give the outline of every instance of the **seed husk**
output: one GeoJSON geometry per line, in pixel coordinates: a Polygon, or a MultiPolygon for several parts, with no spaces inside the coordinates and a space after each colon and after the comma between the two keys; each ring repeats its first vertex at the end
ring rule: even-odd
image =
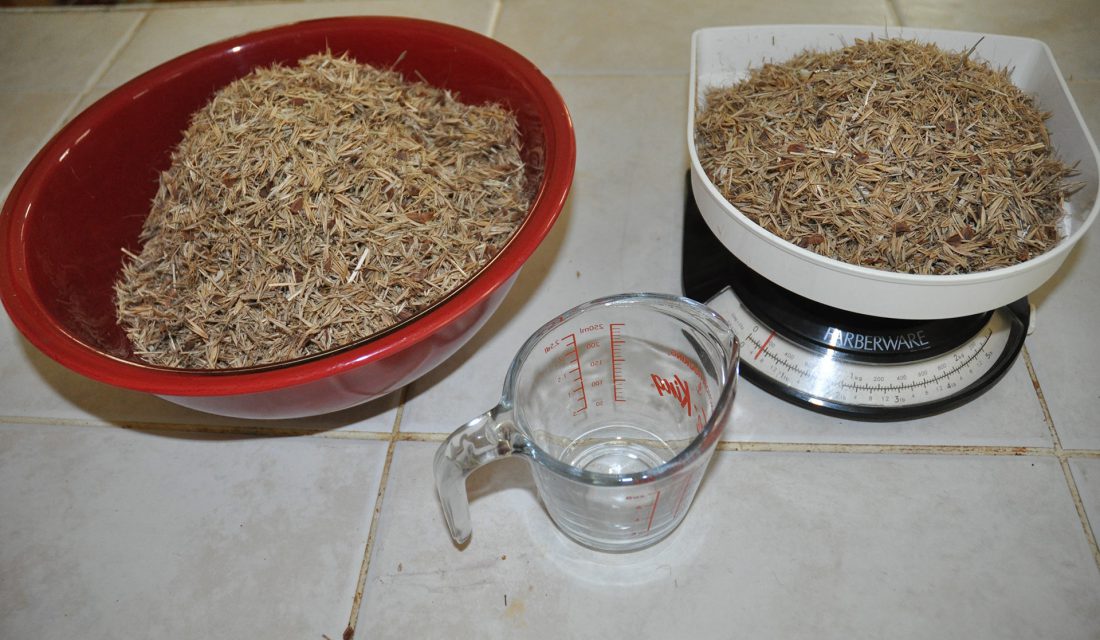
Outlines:
{"type": "Polygon", "coordinates": [[[826,256],[850,263],[896,272],[939,275],[969,273],[1010,266],[1048,251],[1059,241],[1065,199],[1077,186],[1068,181],[1074,170],[1055,156],[1044,122],[1051,115],[1040,110],[1033,99],[1012,84],[1009,69],[995,70],[967,52],[947,52],[936,45],[901,39],[869,39],[829,52],[806,51],[784,62],[764,64],[751,70],[746,81],[708,91],[694,131],[702,169],[727,200],[756,223],[779,237],[826,256]]]}
{"type": "Polygon", "coordinates": [[[468,281],[502,249],[525,219],[531,199],[515,115],[500,105],[467,105],[449,91],[407,80],[393,69],[376,68],[326,52],[302,59],[297,65],[260,68],[221,89],[193,118],[161,179],[141,234],[142,250],[128,256],[115,289],[118,315],[138,357],[156,365],[196,369],[236,368],[276,363],[314,355],[370,337],[431,307],[468,281]]]}

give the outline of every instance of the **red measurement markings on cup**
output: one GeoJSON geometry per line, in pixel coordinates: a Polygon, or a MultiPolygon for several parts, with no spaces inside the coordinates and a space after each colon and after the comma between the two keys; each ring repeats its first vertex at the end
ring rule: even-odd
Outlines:
{"type": "Polygon", "coordinates": [[[624,341],[620,334],[622,328],[625,323],[609,323],[609,329],[610,351],[613,391],[613,400],[616,402],[626,402],[622,395],[622,390],[625,383],[625,379],[623,375],[623,363],[622,348],[624,341]]]}
{"type": "Polygon", "coordinates": [[[659,489],[655,495],[653,503],[647,522],[646,532],[650,531],[652,527],[653,521],[660,498],[661,493],[659,489]]]}
{"type": "Polygon", "coordinates": [[[574,396],[578,402],[578,406],[573,412],[573,416],[586,411],[588,407],[587,397],[584,384],[580,355],[576,340],[576,335],[572,333],[564,337],[563,341],[568,350],[567,355],[570,359],[571,365],[567,372],[572,377],[571,381],[577,385],[570,390],[570,394],[574,396]]]}
{"type": "Polygon", "coordinates": [[[634,504],[634,514],[633,522],[638,525],[645,523],[645,530],[639,529],[632,532],[631,535],[643,535],[651,530],[653,522],[660,499],[661,491],[659,490],[651,494],[628,495],[625,499],[634,504]],[[647,504],[646,500],[651,498],[652,502],[647,504]]]}

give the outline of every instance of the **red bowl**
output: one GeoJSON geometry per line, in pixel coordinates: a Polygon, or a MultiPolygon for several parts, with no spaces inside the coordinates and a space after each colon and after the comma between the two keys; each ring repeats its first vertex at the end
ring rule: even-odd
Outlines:
{"type": "Polygon", "coordinates": [[[575,162],[575,141],[569,111],[551,83],[534,65],[506,46],[476,33],[443,24],[405,18],[351,17],[308,21],[244,35],[200,48],[163,64],[121,86],[76,117],[45,145],[18,179],[0,213],[0,245],[4,250],[0,272],[0,297],[15,325],[33,345],[71,370],[109,384],[155,394],[182,405],[221,415],[256,418],[287,418],[321,414],[366,402],[404,386],[442,362],[467,341],[498,307],[520,269],[551,228],[561,210],[571,184],[575,162]],[[161,368],[142,363],[135,355],[115,315],[113,286],[123,263],[122,249],[139,250],[138,237],[162,172],[191,117],[218,89],[258,67],[277,63],[289,64],[327,48],[337,55],[346,52],[360,62],[394,67],[411,80],[420,79],[455,92],[468,103],[498,102],[516,112],[529,176],[538,186],[528,217],[509,244],[471,281],[429,312],[379,337],[321,356],[266,368],[208,371],[161,368]]]}

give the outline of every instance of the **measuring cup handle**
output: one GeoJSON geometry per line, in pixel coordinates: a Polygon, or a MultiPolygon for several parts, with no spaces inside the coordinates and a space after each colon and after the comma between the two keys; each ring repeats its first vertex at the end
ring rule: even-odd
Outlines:
{"type": "Polygon", "coordinates": [[[434,472],[437,492],[441,503],[445,521],[454,543],[462,545],[470,538],[472,531],[465,481],[466,477],[479,467],[491,461],[514,453],[523,444],[511,419],[511,412],[499,405],[470,421],[451,434],[436,452],[434,463],[434,472]]]}

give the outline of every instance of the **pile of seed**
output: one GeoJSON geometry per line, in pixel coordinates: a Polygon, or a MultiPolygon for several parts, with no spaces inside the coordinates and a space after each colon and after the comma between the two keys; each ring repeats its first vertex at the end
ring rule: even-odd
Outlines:
{"type": "Polygon", "coordinates": [[[115,288],[119,318],[139,358],[169,367],[214,369],[268,364],[320,353],[376,334],[428,308],[468,281],[499,252],[525,218],[530,202],[514,114],[497,105],[468,106],[448,92],[422,83],[409,83],[396,71],[375,68],[325,53],[304,58],[297,65],[262,68],[223,88],[192,120],[164,173],[142,232],[141,254],[130,254],[115,288]]]}
{"type": "Polygon", "coordinates": [[[728,200],[753,221],[782,238],[826,256],[854,264],[899,272],[923,274],[960,274],[1009,266],[1041,254],[1056,244],[1071,170],[1054,156],[1044,123],[1047,116],[1011,82],[1008,70],[995,70],[971,57],[972,52],[947,52],[934,45],[896,39],[867,40],[830,52],[804,52],[784,62],[763,64],[737,85],[709,90],[695,130],[698,155],[706,174],[728,200]]]}

